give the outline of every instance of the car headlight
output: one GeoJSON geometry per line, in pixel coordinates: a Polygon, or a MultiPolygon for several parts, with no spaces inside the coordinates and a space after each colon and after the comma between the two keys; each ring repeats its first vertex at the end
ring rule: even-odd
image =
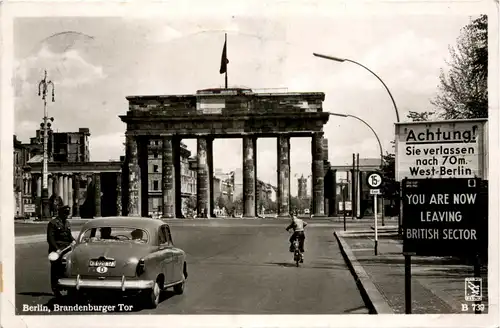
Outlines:
{"type": "Polygon", "coordinates": [[[137,275],[138,276],[142,275],[145,271],[145,263],[144,259],[140,259],[138,263],[136,271],[137,275]]]}

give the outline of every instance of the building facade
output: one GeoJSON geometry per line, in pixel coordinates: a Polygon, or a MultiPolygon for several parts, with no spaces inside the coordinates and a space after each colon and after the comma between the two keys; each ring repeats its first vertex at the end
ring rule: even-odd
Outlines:
{"type": "MultiPolygon", "coordinates": [[[[79,162],[89,162],[90,160],[89,140],[90,136],[90,132],[88,128],[79,128],[79,131],[75,132],[54,132],[50,127],[48,130],[48,141],[47,145],[49,161],[52,162],[66,162],[70,163],[79,162]]],[[[39,130],[35,130],[35,136],[30,138],[30,143],[23,146],[28,150],[29,158],[32,158],[37,155],[42,156],[43,154],[43,131],[39,130]]]]}
{"type": "Polygon", "coordinates": [[[298,198],[301,199],[305,199],[308,197],[307,186],[307,178],[302,175],[297,181],[298,183],[298,198]]]}
{"type": "Polygon", "coordinates": [[[18,140],[16,136],[14,136],[13,141],[13,180],[13,184],[15,211],[15,217],[24,217],[24,211],[23,200],[25,192],[24,187],[23,178],[24,168],[29,157],[27,156],[29,155],[27,149],[23,146],[21,141],[18,140]]]}
{"type": "MultiPolygon", "coordinates": [[[[163,211],[162,193],[163,155],[162,150],[163,146],[163,142],[160,137],[155,139],[150,139],[147,146],[148,158],[147,168],[148,184],[148,216],[155,216],[153,215],[163,216],[163,211]]],[[[190,209],[189,198],[196,196],[196,171],[194,167],[195,159],[191,158],[191,153],[185,144],[181,142],[179,150],[180,164],[180,174],[182,214],[185,216],[190,209]]]]}
{"type": "MultiPolygon", "coordinates": [[[[123,202],[121,173],[122,171],[123,157],[118,161],[90,162],[89,139],[90,133],[88,128],[81,128],[76,132],[59,132],[49,131],[48,146],[48,193],[52,213],[55,214],[54,204],[59,200],[62,204],[70,206],[71,210],[70,215],[74,217],[92,217],[121,215],[123,202]]],[[[22,165],[22,179],[17,177],[22,196],[21,216],[39,217],[41,211],[42,171],[43,150],[42,145],[43,140],[41,131],[37,130],[29,143],[23,144],[15,139],[14,145],[18,152],[17,158],[18,164],[14,163],[15,172],[19,172],[19,166],[22,165]]]]}

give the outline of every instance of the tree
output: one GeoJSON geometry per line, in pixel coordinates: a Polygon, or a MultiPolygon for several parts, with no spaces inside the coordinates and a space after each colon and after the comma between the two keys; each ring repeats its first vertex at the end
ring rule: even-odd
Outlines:
{"type": "Polygon", "coordinates": [[[228,200],[221,194],[217,200],[217,206],[221,209],[226,208],[227,204],[228,204],[228,200]]]}
{"type": "Polygon", "coordinates": [[[197,208],[197,201],[196,196],[190,196],[187,201],[186,204],[186,205],[189,210],[193,210],[197,208]]]}
{"type": "Polygon", "coordinates": [[[430,111],[422,112],[410,111],[407,117],[414,122],[431,120],[432,116],[445,120],[456,119],[488,118],[488,92],[487,88],[488,66],[488,37],[487,30],[488,24],[486,15],[482,15],[463,28],[455,47],[449,47],[451,57],[448,71],[441,69],[439,80],[438,94],[430,103],[436,108],[430,111]]]}
{"type": "MultiPolygon", "coordinates": [[[[385,199],[390,201],[392,207],[396,204],[399,199],[399,183],[395,179],[395,154],[390,153],[386,153],[383,157],[383,166],[379,171],[383,178],[383,182],[381,187],[381,191],[384,198],[385,199]]],[[[385,213],[388,215],[392,215],[395,213],[385,213]]]]}
{"type": "Polygon", "coordinates": [[[450,67],[447,73],[441,70],[440,79],[439,93],[431,103],[435,106],[442,118],[447,119],[457,119],[488,118],[488,95],[487,84],[488,68],[487,15],[482,15],[463,28],[455,46],[450,48],[451,61],[447,63],[450,67]]]}
{"type": "Polygon", "coordinates": [[[269,213],[276,213],[277,211],[277,203],[271,200],[269,200],[268,203],[268,207],[266,208],[266,212],[269,213]]]}
{"type": "Polygon", "coordinates": [[[298,197],[291,196],[290,199],[290,208],[292,211],[296,211],[299,210],[300,205],[298,197]]]}
{"type": "Polygon", "coordinates": [[[243,206],[242,199],[242,195],[239,195],[237,198],[232,201],[228,200],[226,204],[226,206],[227,214],[233,216],[231,215],[235,215],[237,212],[240,213],[242,212],[242,204],[243,206]]]}
{"type": "Polygon", "coordinates": [[[409,111],[409,114],[406,116],[413,122],[418,122],[425,121],[429,121],[431,116],[435,113],[427,111],[424,112],[421,112],[409,111]]]}

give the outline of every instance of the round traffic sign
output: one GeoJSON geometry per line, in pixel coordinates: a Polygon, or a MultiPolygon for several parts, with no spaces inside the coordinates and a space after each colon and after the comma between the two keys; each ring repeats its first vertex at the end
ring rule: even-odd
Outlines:
{"type": "Polygon", "coordinates": [[[368,174],[367,179],[367,183],[370,188],[378,188],[382,183],[382,177],[379,173],[373,172],[372,172],[368,174]]]}

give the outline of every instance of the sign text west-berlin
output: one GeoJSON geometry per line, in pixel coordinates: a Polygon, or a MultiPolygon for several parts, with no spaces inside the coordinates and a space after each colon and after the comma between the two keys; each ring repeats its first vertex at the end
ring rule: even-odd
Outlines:
{"type": "Polygon", "coordinates": [[[441,122],[403,123],[396,126],[397,148],[397,178],[400,182],[403,178],[413,179],[440,178],[467,178],[482,177],[482,169],[484,162],[483,156],[484,130],[484,123],[475,121],[449,123],[441,122]]]}

